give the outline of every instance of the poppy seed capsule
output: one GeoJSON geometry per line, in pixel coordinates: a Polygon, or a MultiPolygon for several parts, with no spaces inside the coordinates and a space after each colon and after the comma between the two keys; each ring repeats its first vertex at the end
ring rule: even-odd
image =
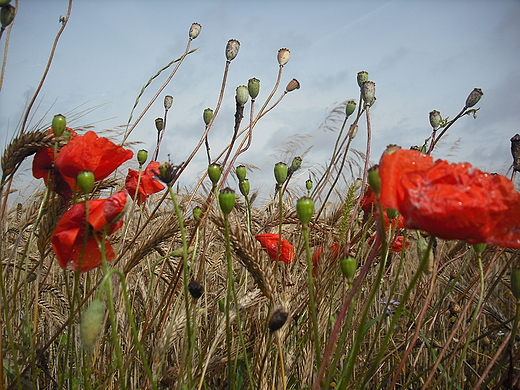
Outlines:
{"type": "Polygon", "coordinates": [[[0,0],[0,7],[3,7],[7,5],[12,1],[10,0],[0,0]]]}
{"type": "Polygon", "coordinates": [[[371,81],[367,81],[365,82],[364,82],[362,87],[361,89],[363,101],[364,101],[366,105],[371,106],[375,101],[375,83],[371,81]]]}
{"type": "Polygon", "coordinates": [[[248,80],[248,91],[251,98],[253,101],[258,96],[260,88],[260,80],[255,78],[252,78],[248,80]]]}
{"type": "Polygon", "coordinates": [[[514,266],[513,267],[511,273],[511,277],[510,281],[511,285],[511,289],[514,297],[519,301],[520,299],[520,267],[514,266]]]}
{"type": "Polygon", "coordinates": [[[192,39],[192,40],[197,38],[200,33],[201,29],[202,26],[198,23],[192,23],[192,24],[189,31],[189,38],[192,39]]]}
{"type": "Polygon", "coordinates": [[[288,313],[282,309],[280,308],[274,312],[269,321],[269,322],[268,326],[271,333],[273,333],[281,328],[286,322],[288,317],[288,313]]]}
{"type": "Polygon", "coordinates": [[[66,127],[66,117],[61,114],[58,114],[53,117],[52,124],[52,130],[53,132],[56,137],[60,137],[63,133],[66,127]]]}
{"type": "Polygon", "coordinates": [[[439,127],[442,121],[442,118],[439,111],[435,110],[434,110],[429,113],[429,118],[430,124],[434,130],[437,130],[439,127]]]}
{"type": "Polygon", "coordinates": [[[368,72],[364,71],[361,71],[357,73],[357,82],[359,87],[362,88],[363,84],[367,81],[368,81],[368,72]]]}
{"type": "Polygon", "coordinates": [[[4,28],[10,25],[14,19],[15,17],[16,12],[16,8],[9,4],[2,7],[0,11],[0,19],[2,27],[4,28]]]}
{"type": "Polygon", "coordinates": [[[202,215],[202,209],[199,207],[195,207],[193,210],[193,216],[196,222],[198,222],[200,219],[202,215]]]}
{"type": "Polygon", "coordinates": [[[248,179],[245,179],[239,182],[239,189],[242,195],[247,197],[250,191],[250,183],[248,179]]]}
{"type": "Polygon", "coordinates": [[[355,101],[351,100],[347,102],[346,109],[346,116],[349,117],[355,111],[357,104],[355,101]]]}
{"type": "Polygon", "coordinates": [[[368,180],[369,184],[373,191],[378,197],[381,191],[381,180],[379,174],[379,166],[377,165],[373,167],[368,171],[368,180]]]}
{"type": "Polygon", "coordinates": [[[468,96],[465,104],[466,108],[468,108],[472,107],[477,104],[483,95],[482,89],[478,88],[474,88],[474,89],[468,96]]]}
{"type": "Polygon", "coordinates": [[[80,335],[83,347],[88,350],[92,350],[99,335],[102,327],[104,315],[104,309],[103,304],[100,299],[94,299],[90,305],[83,315],[80,326],[80,335]]]}
{"type": "Polygon", "coordinates": [[[84,171],[79,172],[77,178],[77,183],[82,191],[85,195],[89,194],[92,190],[94,186],[94,180],[95,182],[94,174],[92,171],[86,170],[82,170],[84,171]]]}
{"type": "Polygon", "coordinates": [[[216,185],[221,177],[222,171],[220,164],[217,163],[213,163],[209,165],[207,170],[208,174],[209,177],[213,184],[214,185],[216,185]]]}
{"type": "Polygon", "coordinates": [[[297,202],[296,207],[297,215],[299,219],[303,226],[307,226],[312,218],[314,211],[314,201],[309,197],[301,197],[297,202]]]}
{"type": "Polygon", "coordinates": [[[235,191],[228,187],[224,189],[219,193],[219,201],[220,207],[224,215],[229,215],[233,208],[235,204],[236,196],[235,191]]]}
{"type": "Polygon", "coordinates": [[[481,243],[477,244],[473,244],[473,248],[475,251],[479,256],[482,255],[482,254],[485,249],[487,245],[484,243],[481,243]]]}
{"type": "Polygon", "coordinates": [[[226,58],[229,62],[233,60],[237,55],[239,51],[240,46],[240,42],[238,40],[234,39],[230,39],[227,44],[226,49],[226,58]]]}
{"type": "Polygon", "coordinates": [[[236,88],[236,102],[242,106],[246,104],[248,100],[249,96],[248,86],[247,88],[245,85],[242,85],[236,88]]]}
{"type": "Polygon", "coordinates": [[[192,280],[191,280],[188,286],[188,290],[191,296],[195,299],[199,299],[203,294],[203,287],[198,281],[192,280]]]}
{"type": "Polygon", "coordinates": [[[163,130],[164,126],[164,122],[163,118],[156,118],[155,121],[155,125],[158,132],[161,132],[163,130]]]}
{"type": "Polygon", "coordinates": [[[358,130],[358,125],[354,123],[350,126],[349,133],[348,133],[350,138],[353,139],[356,137],[358,130]]]}
{"type": "Polygon", "coordinates": [[[299,89],[300,88],[300,84],[297,79],[292,79],[288,84],[285,90],[286,93],[294,91],[295,89],[299,89]]]}
{"type": "Polygon", "coordinates": [[[313,183],[311,179],[307,179],[309,180],[306,180],[305,184],[306,186],[306,188],[309,192],[312,189],[313,185],[313,183]]]}
{"type": "Polygon", "coordinates": [[[159,179],[166,184],[169,185],[172,183],[175,178],[175,170],[173,166],[170,162],[162,162],[159,166],[159,179]]]}
{"type": "Polygon", "coordinates": [[[355,258],[350,256],[349,257],[343,258],[340,261],[340,266],[342,273],[350,284],[353,282],[355,273],[357,268],[357,262],[355,258]]]}
{"type": "Polygon", "coordinates": [[[165,110],[169,110],[172,107],[174,99],[173,96],[169,95],[166,95],[164,99],[164,106],[165,110]]]}
{"type": "Polygon", "coordinates": [[[302,162],[302,158],[300,156],[296,156],[295,158],[294,156],[290,169],[292,173],[293,173],[298,170],[301,166],[302,162]]]}
{"type": "Polygon", "coordinates": [[[274,175],[278,185],[280,185],[284,183],[287,178],[288,172],[288,168],[286,164],[282,162],[278,162],[280,163],[275,164],[274,171],[274,175]]]}
{"type": "Polygon", "coordinates": [[[140,166],[144,165],[147,160],[148,155],[148,151],[143,149],[142,149],[137,152],[137,160],[140,166]]]}
{"type": "Polygon", "coordinates": [[[280,48],[278,52],[277,59],[280,66],[283,66],[288,63],[288,62],[290,58],[290,50],[289,50],[286,48],[280,48]]]}
{"type": "Polygon", "coordinates": [[[246,167],[243,165],[239,165],[238,167],[237,165],[235,172],[237,177],[239,181],[240,182],[244,180],[245,180],[247,173],[246,167]]]}
{"type": "Polygon", "coordinates": [[[210,122],[213,116],[213,110],[209,108],[206,108],[203,113],[203,119],[205,123],[205,125],[208,125],[210,122]]]}

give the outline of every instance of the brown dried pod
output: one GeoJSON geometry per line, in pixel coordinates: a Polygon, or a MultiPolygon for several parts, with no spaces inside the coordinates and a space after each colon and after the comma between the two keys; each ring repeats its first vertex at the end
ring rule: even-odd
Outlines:
{"type": "Polygon", "coordinates": [[[288,317],[288,313],[281,308],[279,308],[272,315],[268,325],[270,332],[273,333],[281,328],[285,323],[288,317]]]}
{"type": "Polygon", "coordinates": [[[199,299],[203,294],[203,287],[199,282],[195,280],[191,280],[188,286],[188,290],[191,295],[194,299],[199,299]]]}

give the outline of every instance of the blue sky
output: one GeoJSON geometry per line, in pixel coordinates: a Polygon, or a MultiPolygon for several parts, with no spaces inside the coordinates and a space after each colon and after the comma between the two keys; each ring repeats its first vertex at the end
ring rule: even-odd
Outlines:
{"type": "MultiPolygon", "coordinates": [[[[237,58],[232,62],[222,109],[210,133],[211,151],[221,151],[232,135],[235,88],[254,76],[261,80],[260,105],[274,85],[278,69],[276,57],[279,48],[291,49],[291,59],[285,67],[279,94],[293,77],[299,80],[302,88],[291,93],[256,126],[251,149],[239,158],[239,162],[256,165],[262,170],[248,174],[253,188],[272,187],[272,166],[282,158],[278,146],[301,135],[303,144],[294,150],[296,156],[312,146],[304,158],[304,168],[316,171],[315,164],[323,164],[332,152],[336,133],[319,129],[327,114],[336,104],[349,99],[358,99],[357,72],[365,69],[376,84],[377,102],[372,110],[373,143],[371,161],[376,162],[387,144],[396,143],[404,147],[420,144],[430,135],[428,113],[435,109],[452,118],[459,112],[472,89],[478,87],[484,91],[477,120],[466,115],[449,131],[449,135],[433,155],[455,162],[467,161],[484,170],[505,174],[511,164],[510,138],[520,131],[520,2],[512,0],[466,1],[171,1],[75,0],[69,22],[60,40],[50,72],[38,100],[32,123],[42,118],[49,122],[54,114],[103,105],[77,120],[73,125],[94,124],[96,130],[112,129],[125,124],[141,87],[162,67],[183,53],[192,21],[200,23],[203,31],[192,45],[197,51],[188,57],[175,77],[131,135],[130,140],[143,142],[137,148],[154,149],[156,133],[153,120],[163,114],[162,98],[168,93],[175,98],[160,156],[162,161],[170,154],[173,162],[179,163],[187,157],[203,132],[202,110],[216,105],[225,63],[224,49],[229,38],[238,39],[242,44],[237,58]]],[[[19,9],[11,34],[4,84],[0,94],[0,140],[5,146],[16,132],[18,122],[41,77],[62,15],[66,14],[67,0],[20,0],[19,9]]],[[[202,148],[180,181],[189,186],[208,163],[202,148]]],[[[136,110],[137,115],[166,78],[167,71],[148,88],[136,110]]],[[[363,121],[352,148],[365,151],[366,129],[363,121]]],[[[309,173],[303,169],[298,183],[302,185],[309,173]]],[[[5,33],[0,43],[5,44],[5,33]]]]}

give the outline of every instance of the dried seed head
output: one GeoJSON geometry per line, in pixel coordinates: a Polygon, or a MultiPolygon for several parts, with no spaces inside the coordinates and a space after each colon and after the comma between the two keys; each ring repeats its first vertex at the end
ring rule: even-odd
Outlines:
{"type": "Polygon", "coordinates": [[[364,71],[361,71],[357,73],[357,82],[359,87],[362,88],[364,82],[368,81],[368,72],[364,71]]]}
{"type": "Polygon", "coordinates": [[[375,83],[372,81],[367,81],[365,82],[364,82],[361,88],[362,98],[366,105],[371,106],[375,101],[375,83]]]}
{"type": "Polygon", "coordinates": [[[191,296],[195,299],[199,299],[203,294],[203,287],[198,281],[192,280],[191,279],[188,286],[188,290],[191,296]]]}
{"type": "Polygon", "coordinates": [[[483,95],[483,94],[482,90],[478,88],[474,88],[474,89],[468,96],[465,104],[466,108],[468,108],[472,107],[477,104],[483,95]]]}
{"type": "Polygon", "coordinates": [[[240,46],[240,42],[238,40],[234,39],[230,39],[227,44],[226,49],[226,57],[227,61],[232,61],[237,55],[239,51],[240,46]]]}
{"type": "Polygon", "coordinates": [[[515,171],[519,171],[520,173],[520,134],[517,134],[511,138],[511,151],[513,158],[513,170],[515,171]]]}
{"type": "Polygon", "coordinates": [[[172,106],[174,100],[173,96],[170,95],[166,95],[164,99],[164,106],[165,110],[169,110],[172,106]]]}
{"type": "Polygon", "coordinates": [[[290,50],[289,50],[286,48],[280,48],[278,52],[277,59],[280,66],[283,66],[288,63],[288,62],[290,58],[290,50]]]}
{"type": "Polygon", "coordinates": [[[155,125],[158,132],[161,132],[163,130],[164,126],[164,122],[163,118],[156,118],[155,121],[155,125]]]}
{"type": "Polygon", "coordinates": [[[286,87],[285,92],[287,93],[300,88],[300,84],[297,79],[292,79],[288,84],[286,87]]]}
{"type": "Polygon", "coordinates": [[[192,40],[197,38],[200,33],[202,26],[198,23],[192,23],[192,24],[189,31],[189,38],[192,39],[192,40]]]}
{"type": "Polygon", "coordinates": [[[429,118],[430,124],[434,130],[437,130],[439,127],[442,121],[442,118],[439,111],[435,110],[434,110],[429,113],[429,118]]]}
{"type": "Polygon", "coordinates": [[[273,333],[281,328],[286,322],[288,317],[288,313],[284,310],[282,308],[278,308],[272,315],[268,325],[270,332],[273,333]]]}

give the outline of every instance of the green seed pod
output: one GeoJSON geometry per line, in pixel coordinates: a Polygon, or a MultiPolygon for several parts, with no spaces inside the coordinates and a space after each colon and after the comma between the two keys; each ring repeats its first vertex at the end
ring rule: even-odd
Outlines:
{"type": "Polygon", "coordinates": [[[240,42],[238,40],[234,39],[230,39],[227,44],[226,47],[226,57],[227,61],[232,61],[237,55],[239,51],[240,46],[240,42]]]}
{"type": "Polygon", "coordinates": [[[248,86],[247,88],[245,85],[242,85],[236,88],[236,102],[242,106],[246,104],[248,100],[249,96],[248,86]]]}
{"type": "Polygon", "coordinates": [[[482,255],[482,254],[486,247],[486,244],[484,243],[481,243],[477,244],[473,244],[473,248],[475,251],[479,256],[482,255]]]}
{"type": "Polygon", "coordinates": [[[220,164],[217,163],[213,163],[209,165],[207,170],[208,174],[209,177],[213,184],[214,185],[216,185],[221,177],[222,171],[220,164]]]}
{"type": "Polygon", "coordinates": [[[204,110],[203,115],[203,119],[206,125],[208,125],[210,122],[213,116],[213,110],[209,108],[208,108],[204,110]]]}
{"type": "Polygon", "coordinates": [[[174,99],[171,95],[166,95],[164,99],[164,106],[165,110],[168,110],[172,107],[174,99]]]}
{"type": "Polygon", "coordinates": [[[297,79],[292,79],[288,84],[286,87],[285,91],[286,93],[294,91],[295,89],[299,89],[300,88],[300,84],[297,79]]]}
{"type": "Polygon", "coordinates": [[[195,207],[193,210],[193,217],[195,221],[195,222],[199,222],[201,218],[203,210],[199,207],[195,207]]]}
{"type": "Polygon", "coordinates": [[[313,185],[313,183],[311,179],[307,179],[309,180],[306,180],[305,184],[306,186],[306,188],[309,192],[312,189],[313,185]]]}
{"type": "Polygon", "coordinates": [[[346,116],[349,117],[355,110],[357,105],[355,101],[351,100],[347,102],[346,109],[346,116]]]}
{"type": "Polygon", "coordinates": [[[367,81],[368,81],[368,72],[364,71],[361,71],[357,73],[357,82],[359,87],[362,88],[363,84],[367,81]]]}
{"type": "Polygon", "coordinates": [[[371,81],[366,81],[363,85],[361,89],[363,101],[364,101],[366,105],[371,106],[375,101],[375,83],[371,81]]]}
{"type": "Polygon", "coordinates": [[[286,164],[282,162],[278,162],[280,163],[275,164],[274,171],[275,178],[277,182],[278,185],[282,185],[285,181],[287,178],[288,172],[288,168],[286,164]]]}
{"type": "Polygon", "coordinates": [[[197,38],[200,33],[202,26],[198,23],[192,23],[192,24],[189,31],[189,38],[192,40],[197,38]]]}
{"type": "Polygon", "coordinates": [[[163,118],[156,118],[155,121],[155,125],[158,132],[161,132],[163,130],[164,126],[164,122],[163,118]]]}
{"type": "Polygon", "coordinates": [[[286,48],[280,48],[278,52],[277,59],[280,66],[283,66],[288,63],[288,62],[290,58],[290,50],[289,50],[286,48]]]}
{"type": "Polygon", "coordinates": [[[236,196],[235,191],[228,187],[224,189],[219,193],[219,201],[220,207],[224,215],[229,215],[233,208],[235,204],[236,196]]]}
{"type": "Polygon", "coordinates": [[[477,104],[483,95],[483,94],[482,90],[478,88],[474,88],[474,89],[468,96],[465,104],[466,108],[468,108],[472,107],[477,104]]]}
{"type": "Polygon", "coordinates": [[[301,197],[297,202],[296,207],[297,215],[299,219],[303,226],[307,226],[312,218],[314,211],[314,201],[309,197],[301,197]]]}
{"type": "Polygon", "coordinates": [[[104,308],[103,304],[100,299],[94,299],[90,305],[83,315],[81,320],[80,329],[80,337],[82,342],[82,346],[88,350],[92,350],[100,333],[103,324],[104,314],[104,308]]]}
{"type": "Polygon", "coordinates": [[[514,266],[513,267],[511,273],[511,277],[510,281],[511,285],[511,289],[514,297],[519,301],[520,299],[520,267],[514,266]]]}
{"type": "Polygon", "coordinates": [[[342,273],[345,277],[347,279],[348,283],[352,283],[354,279],[355,273],[357,269],[357,262],[355,258],[350,256],[349,257],[343,258],[340,261],[340,265],[342,273]]]}
{"type": "Polygon", "coordinates": [[[94,186],[94,182],[95,180],[93,172],[88,170],[84,170],[80,172],[79,171],[77,178],[77,183],[82,191],[85,195],[90,193],[92,190],[94,186]]]}
{"type": "Polygon", "coordinates": [[[370,186],[376,195],[379,196],[381,189],[381,180],[379,174],[379,166],[377,165],[373,167],[368,171],[368,181],[370,186]]]}
{"type": "Polygon", "coordinates": [[[243,165],[239,165],[238,167],[237,165],[235,172],[237,177],[239,181],[240,182],[244,180],[245,180],[247,173],[246,167],[243,165]]]}
{"type": "Polygon", "coordinates": [[[288,313],[284,310],[282,308],[278,308],[272,315],[268,325],[270,332],[273,333],[281,328],[286,322],[288,317],[288,313]]]}
{"type": "Polygon", "coordinates": [[[225,300],[226,299],[222,298],[218,300],[218,307],[220,312],[224,313],[225,311],[225,300]]]}
{"type": "Polygon", "coordinates": [[[11,24],[15,17],[16,12],[16,8],[9,4],[2,7],[0,11],[0,21],[3,28],[7,27],[11,24]]]}
{"type": "Polygon", "coordinates": [[[389,219],[389,220],[393,220],[397,217],[398,213],[398,211],[394,209],[390,208],[387,208],[386,211],[387,215],[389,219]]]}
{"type": "Polygon", "coordinates": [[[439,111],[435,110],[434,110],[429,113],[429,118],[430,124],[434,130],[437,130],[439,127],[442,121],[442,118],[439,111]]]}
{"type": "Polygon", "coordinates": [[[252,100],[256,99],[257,95],[258,96],[260,88],[260,80],[255,78],[252,78],[248,80],[248,88],[249,94],[252,100]]]}
{"type": "Polygon", "coordinates": [[[142,149],[137,152],[137,160],[140,166],[144,165],[147,160],[148,155],[148,151],[143,149],[142,149]]]}
{"type": "Polygon", "coordinates": [[[248,179],[245,179],[239,182],[239,189],[242,195],[247,197],[250,191],[250,183],[248,179]]]}
{"type": "Polygon", "coordinates": [[[302,162],[302,158],[299,156],[297,156],[293,158],[292,163],[290,169],[291,173],[293,173],[298,170],[301,166],[302,162]]]}
{"type": "Polygon", "coordinates": [[[56,114],[53,118],[51,127],[53,132],[56,137],[58,137],[62,136],[65,130],[66,126],[66,117],[61,114],[56,114]]]}

